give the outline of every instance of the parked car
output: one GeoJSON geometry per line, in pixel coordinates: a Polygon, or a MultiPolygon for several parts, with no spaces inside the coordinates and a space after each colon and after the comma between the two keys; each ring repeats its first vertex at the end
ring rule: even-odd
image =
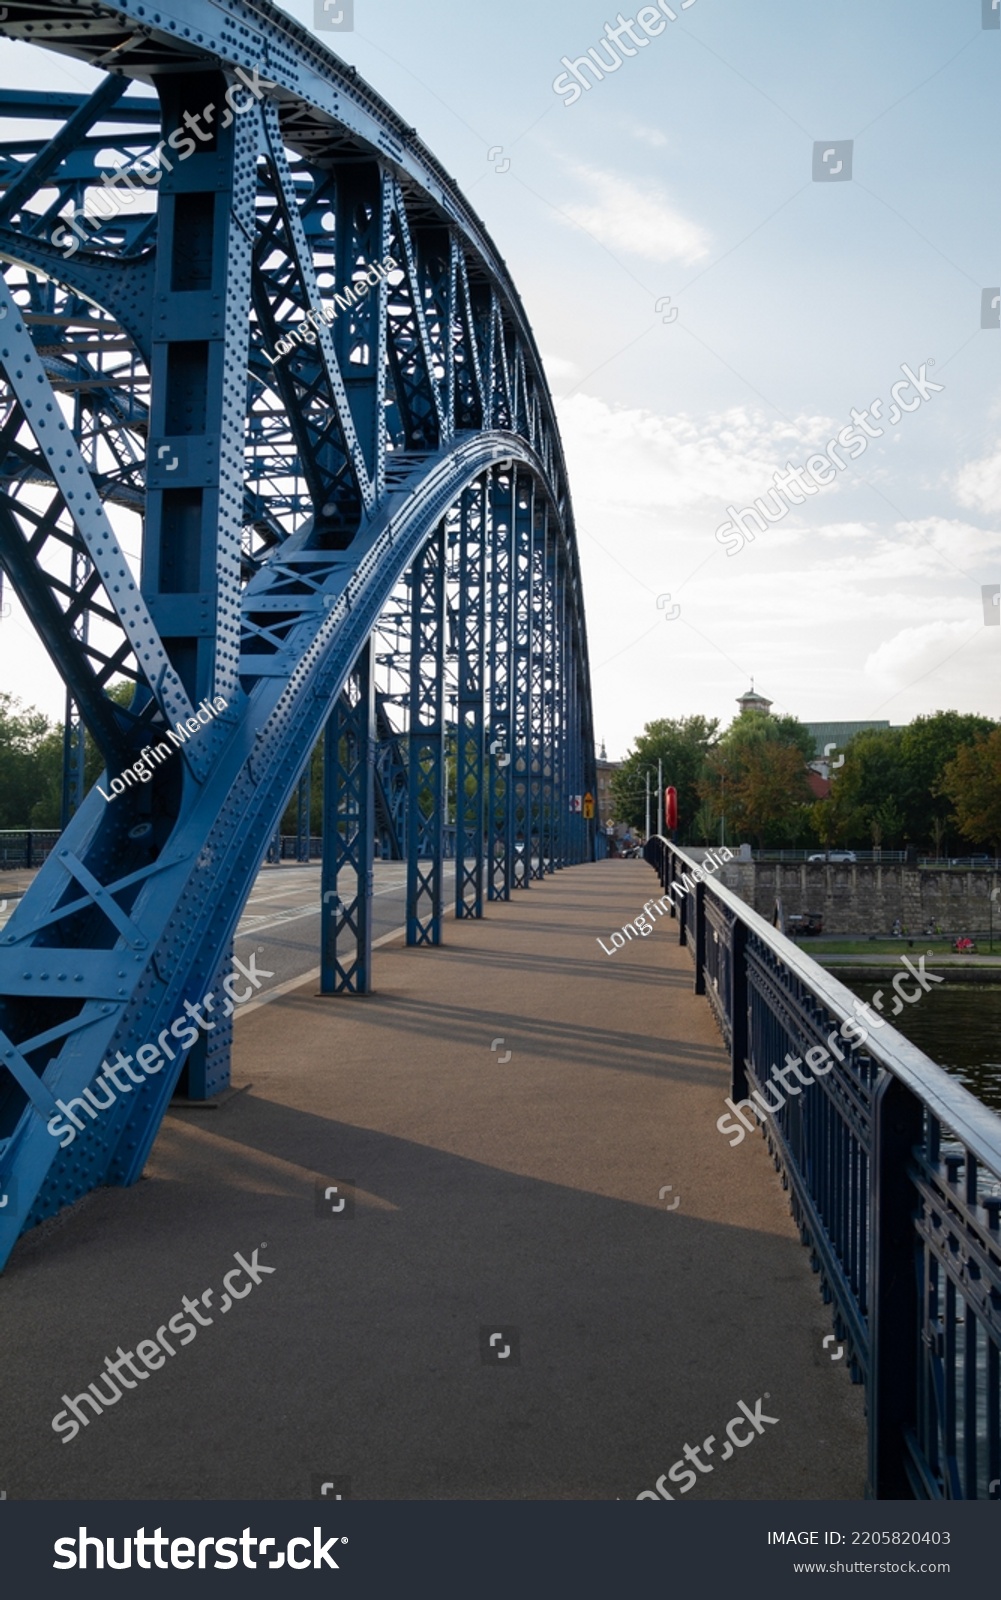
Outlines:
{"type": "Polygon", "coordinates": [[[813,862],[857,863],[857,854],[851,850],[832,850],[826,853],[818,853],[809,855],[807,860],[813,862]]]}
{"type": "Polygon", "coordinates": [[[786,918],[786,930],[789,937],[815,935],[820,935],[823,930],[823,919],[821,913],[806,913],[802,914],[793,914],[786,918]]]}

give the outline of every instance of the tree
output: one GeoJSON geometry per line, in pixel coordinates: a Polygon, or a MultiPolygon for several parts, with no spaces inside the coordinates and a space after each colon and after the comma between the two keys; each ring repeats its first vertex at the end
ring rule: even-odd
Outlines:
{"type": "Polygon", "coordinates": [[[902,814],[891,800],[886,800],[869,812],[869,828],[874,850],[880,851],[883,846],[884,839],[899,837],[903,829],[904,821],[902,814]]]}
{"type": "Polygon", "coordinates": [[[49,825],[45,816],[46,805],[61,758],[58,731],[45,715],[32,708],[24,708],[18,698],[8,693],[0,693],[0,828],[22,828],[32,823],[38,826],[49,825]]]}
{"type": "Polygon", "coordinates": [[[812,794],[807,775],[806,761],[813,755],[814,745],[808,729],[791,716],[776,717],[760,710],[749,710],[738,716],[711,750],[698,789],[703,802],[718,808],[725,821],[728,838],[751,837],[760,845],[789,843],[802,835],[809,825],[812,794]]]}
{"type": "Polygon", "coordinates": [[[838,838],[838,819],[832,796],[823,799],[817,801],[810,807],[809,816],[818,841],[825,850],[829,850],[838,838]]]}
{"type": "Polygon", "coordinates": [[[49,732],[38,743],[33,751],[35,799],[24,820],[28,827],[49,829],[61,827],[62,797],[63,731],[57,726],[52,726],[49,732]]]}
{"type": "Polygon", "coordinates": [[[947,795],[939,787],[941,776],[960,748],[991,732],[998,725],[983,717],[946,711],[918,717],[905,728],[863,729],[846,746],[844,766],[838,772],[832,786],[832,811],[837,837],[845,843],[865,846],[874,838],[873,827],[879,828],[881,845],[897,848],[906,843],[940,853],[948,826],[955,823],[947,795]]]}
{"type": "Polygon", "coordinates": [[[691,834],[691,842],[709,845],[719,842],[720,815],[710,800],[703,800],[692,819],[691,834]]]}
{"type": "Polygon", "coordinates": [[[918,717],[901,731],[900,752],[903,769],[901,791],[897,803],[903,815],[903,832],[909,842],[920,847],[931,847],[934,839],[933,820],[936,816],[947,824],[952,820],[947,796],[940,791],[938,786],[945,769],[955,758],[960,748],[972,744],[993,732],[999,724],[988,718],[949,710],[918,717]]]}
{"type": "Polygon", "coordinates": [[[693,828],[699,801],[698,785],[709,749],[715,740],[719,726],[719,720],[694,715],[680,719],[661,719],[649,722],[612,778],[614,820],[643,829],[645,822],[645,774],[651,771],[651,830],[661,831],[662,808],[656,793],[656,777],[658,758],[662,761],[664,787],[672,785],[678,790],[679,838],[687,840],[693,828]]]}
{"type": "Polygon", "coordinates": [[[905,779],[901,749],[902,729],[864,729],[848,742],[845,752],[845,760],[832,782],[830,813],[834,836],[841,843],[867,848],[872,838],[872,822],[877,818],[881,845],[897,847],[903,822],[903,792],[905,779]],[[894,808],[892,817],[885,811],[887,806],[894,808]]]}
{"type": "Polygon", "coordinates": [[[937,792],[952,802],[960,832],[973,844],[990,844],[997,856],[1001,851],[1001,728],[995,727],[994,731],[959,749],[952,761],[947,764],[940,779],[937,792]]]}

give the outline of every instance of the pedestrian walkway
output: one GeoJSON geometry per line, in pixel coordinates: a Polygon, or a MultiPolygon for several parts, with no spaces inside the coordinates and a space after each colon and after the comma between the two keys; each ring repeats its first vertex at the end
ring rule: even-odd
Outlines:
{"type": "Polygon", "coordinates": [[[635,918],[657,883],[642,861],[611,861],[565,871],[496,906],[482,922],[446,922],[446,946],[412,951],[397,943],[377,952],[373,997],[322,999],[311,981],[248,1016],[236,1029],[233,1094],[220,1109],[169,1112],[142,1181],[130,1190],[100,1190],[20,1242],[1,1281],[0,1487],[9,1497],[295,1499],[339,1492],[363,1499],[633,1499],[680,1461],[669,1490],[681,1499],[859,1499],[865,1486],[862,1400],[830,1340],[831,1323],[762,1139],[733,1148],[715,1127],[729,1086],[726,1060],[705,1000],[693,996],[691,962],[668,918],[609,957],[596,942],[635,918]],[[50,1421],[115,1359],[146,1339],[174,1352],[65,1443],[50,1421]],[[742,1448],[727,1447],[725,1425],[745,1412],[760,1418],[734,1429],[742,1448]],[[182,1348],[177,1335],[193,1305],[202,1320],[182,1348]]]}

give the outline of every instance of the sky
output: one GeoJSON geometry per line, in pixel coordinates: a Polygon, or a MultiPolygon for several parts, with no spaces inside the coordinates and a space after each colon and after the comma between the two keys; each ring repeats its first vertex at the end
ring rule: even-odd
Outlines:
{"type": "MultiPolygon", "coordinates": [[[[804,721],[885,719],[897,724],[942,708],[1000,716],[1001,626],[986,626],[982,588],[1001,581],[1001,327],[981,326],[1001,283],[997,195],[1001,29],[983,27],[984,0],[838,0],[837,6],[770,0],[663,0],[677,15],[641,47],[624,34],[619,67],[574,99],[553,83],[616,23],[651,11],[588,1],[354,0],[353,27],[317,35],[387,99],[455,177],[507,263],[542,352],[567,455],[581,553],[597,737],[618,760],[648,720],[702,713],[728,723],[749,684],[804,721]],[[765,502],[777,519],[742,542],[727,519],[773,489],[777,471],[794,488],[765,502]]],[[[63,694],[10,594],[11,613],[0,621],[0,684],[58,716],[63,694]]],[[[21,87],[89,87],[88,69],[21,45],[0,44],[0,82],[21,87]]],[[[284,8],[311,28],[323,0],[295,0],[284,8]]]]}

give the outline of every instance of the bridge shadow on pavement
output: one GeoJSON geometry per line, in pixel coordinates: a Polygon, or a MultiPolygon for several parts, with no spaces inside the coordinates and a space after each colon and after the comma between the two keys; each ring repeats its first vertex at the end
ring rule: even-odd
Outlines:
{"type": "Polygon", "coordinates": [[[0,1336],[4,1353],[0,1482],[10,1498],[311,1498],[323,1481],[364,1499],[632,1499],[712,1434],[717,1441],[687,1499],[861,1498],[866,1445],[861,1392],[822,1344],[831,1327],[773,1166],[757,1137],[732,1150],[715,1125],[728,1090],[727,1064],[705,1002],[691,993],[691,964],[666,916],[650,937],[608,957],[595,942],[634,917],[657,884],[644,863],[615,861],[564,871],[475,922],[449,923],[441,950],[380,950],[373,997],[322,999],[309,984],[263,1008],[237,1029],[234,1083],[250,1085],[216,1111],[174,1111],[166,1119],[141,1182],[129,1191],[100,1190],[20,1242],[0,1286],[0,1336]],[[213,1323],[65,1444],[50,1419],[100,1375],[105,1358],[156,1336],[188,1295],[213,1323]],[[274,1270],[221,1315],[222,1284],[236,1253],[253,1258],[274,1270]],[[758,1401],[776,1422],[723,1461],[726,1422],[758,1401]]]}

